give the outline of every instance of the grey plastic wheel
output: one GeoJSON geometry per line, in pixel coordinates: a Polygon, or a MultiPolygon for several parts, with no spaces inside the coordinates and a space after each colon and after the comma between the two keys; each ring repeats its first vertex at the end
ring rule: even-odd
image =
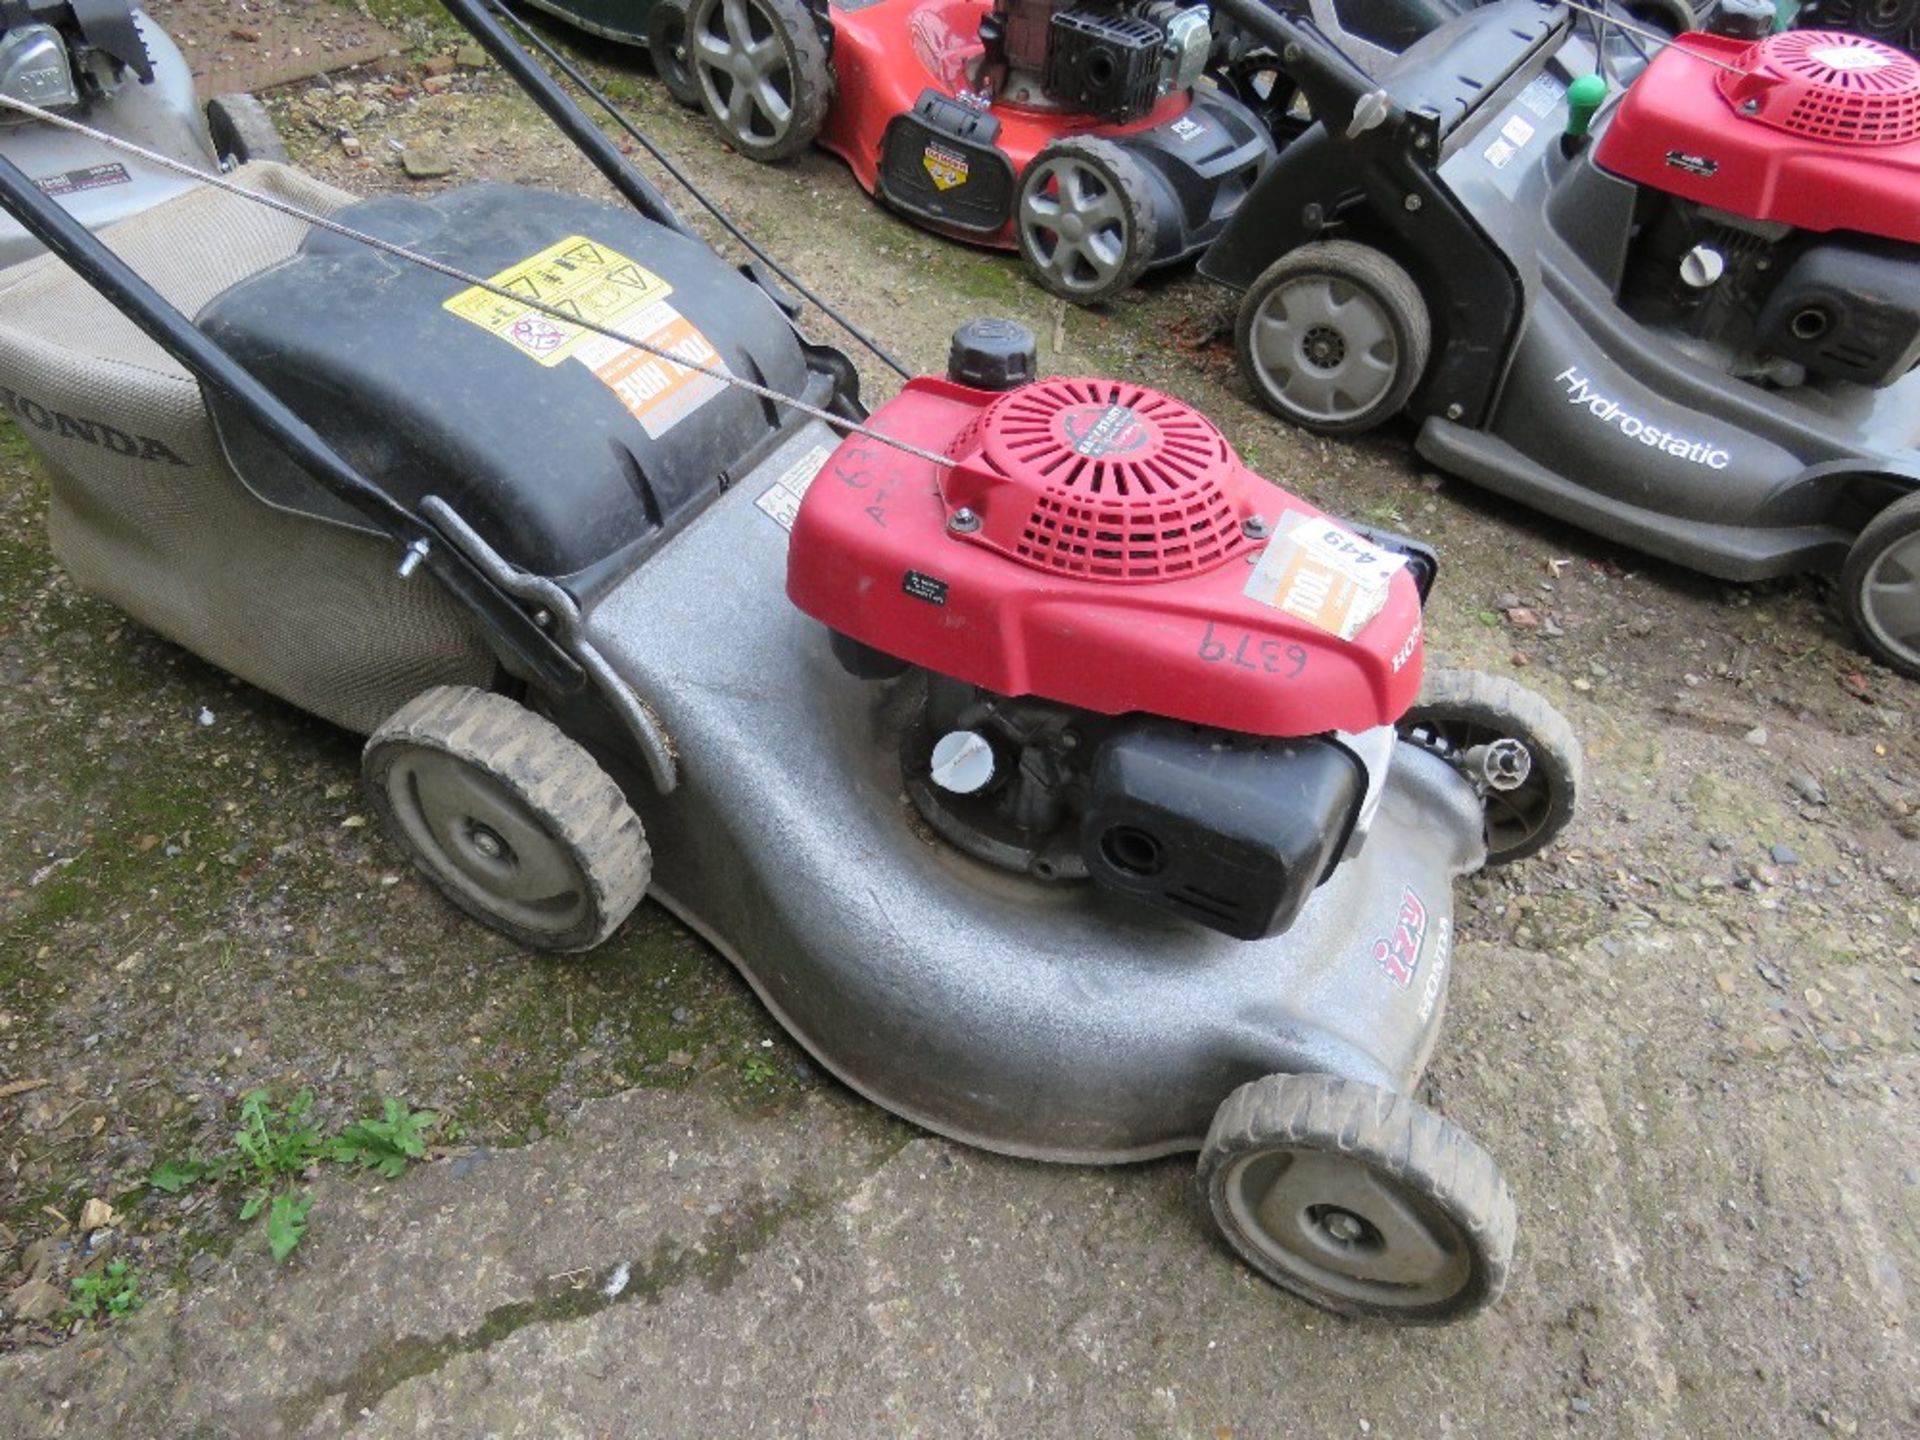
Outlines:
{"type": "Polygon", "coordinates": [[[1053,141],[1033,160],[1022,179],[1016,200],[1015,227],[1019,250],[1041,284],[1052,293],[1081,304],[1095,304],[1129,288],[1150,265],[1157,243],[1157,225],[1148,180],[1139,162],[1122,147],[1100,139],[1080,138],[1053,141]]]}
{"type": "Polygon", "coordinates": [[[751,159],[767,162],[788,158],[810,146],[825,119],[833,83],[824,41],[801,0],[693,0],[687,22],[687,55],[703,108],[729,144],[751,159]]]}
{"type": "Polygon", "coordinates": [[[646,22],[647,45],[656,73],[672,97],[683,106],[698,109],[701,104],[701,86],[691,66],[688,47],[688,0],[655,0],[646,22]]]}
{"type": "Polygon", "coordinates": [[[1273,262],[1248,291],[1237,315],[1236,340],[1243,373],[1263,403],[1289,422],[1321,434],[1353,434],[1372,428],[1398,413],[1424,373],[1431,349],[1431,320],[1418,288],[1399,264],[1373,247],[1337,239],[1304,245],[1273,262]]]}
{"type": "Polygon", "coordinates": [[[1320,1074],[1278,1074],[1241,1085],[1218,1108],[1199,1160],[1200,1190],[1224,1237],[1248,1264],[1282,1288],[1337,1313],[1419,1324],[1459,1320],[1495,1301],[1505,1285],[1517,1228],[1516,1208],[1496,1163],[1463,1130],[1410,1098],[1369,1085],[1320,1074]]]}
{"type": "Polygon", "coordinates": [[[224,167],[261,161],[286,164],[287,155],[270,115],[260,100],[249,93],[230,93],[214,97],[206,104],[206,117],[215,152],[224,167]]]}
{"type": "Polygon", "coordinates": [[[503,696],[464,687],[438,687],[416,697],[375,730],[363,752],[363,770],[374,807],[418,867],[456,906],[533,949],[586,950],[606,939],[639,903],[650,879],[651,855],[640,823],[617,786],[585,750],[548,721],[503,696]]]}
{"type": "Polygon", "coordinates": [[[1434,668],[1425,674],[1418,700],[1398,724],[1402,736],[1461,764],[1478,749],[1502,740],[1518,740],[1528,754],[1527,774],[1515,789],[1485,791],[1487,864],[1509,863],[1537,853],[1558,835],[1575,813],[1583,769],[1581,746],[1567,721],[1542,697],[1512,680],[1475,671],[1434,668]]]}
{"type": "Polygon", "coordinates": [[[1857,536],[1843,565],[1840,582],[1842,601],[1848,617],[1873,654],[1892,669],[1908,677],[1920,678],[1920,491],[1886,506],[1857,536]]]}

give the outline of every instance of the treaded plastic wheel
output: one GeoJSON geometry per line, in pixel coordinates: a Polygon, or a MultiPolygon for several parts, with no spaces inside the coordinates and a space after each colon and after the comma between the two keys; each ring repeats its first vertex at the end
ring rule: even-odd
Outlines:
{"type": "Polygon", "coordinates": [[[789,158],[810,145],[824,122],[831,96],[832,76],[824,41],[801,0],[693,0],[688,16],[686,49],[702,106],[726,141],[746,157],[765,163],[789,158]]]}
{"type": "Polygon", "coordinates": [[[688,46],[688,0],[656,0],[646,22],[647,45],[657,75],[673,98],[684,107],[698,109],[701,105],[701,86],[691,67],[688,46]]]}
{"type": "Polygon", "coordinates": [[[1883,509],[1862,530],[1849,549],[1840,577],[1841,598],[1847,617],[1874,656],[1899,673],[1920,680],[1920,492],[1913,492],[1883,509]]]}
{"type": "Polygon", "coordinates": [[[263,161],[285,164],[288,157],[269,113],[258,98],[248,93],[231,93],[216,96],[206,103],[206,118],[215,153],[223,163],[241,164],[263,161]]]}
{"type": "Polygon", "coordinates": [[[1158,229],[1149,181],[1140,162],[1119,145],[1095,137],[1051,141],[1034,159],[1022,178],[1014,207],[1017,247],[1044,289],[1082,305],[1103,301],[1135,284],[1154,257],[1158,229]]]}
{"type": "Polygon", "coordinates": [[[1845,31],[1894,44],[1912,53],[1920,54],[1920,0],[1811,0],[1794,14],[1793,28],[1813,28],[1845,31]]]}
{"type": "Polygon", "coordinates": [[[1527,748],[1530,772],[1515,790],[1489,790],[1484,798],[1488,865],[1509,863],[1537,853],[1557,836],[1574,814],[1582,778],[1582,750],[1569,724],[1544,698],[1509,679],[1480,672],[1442,668],[1425,673],[1419,698],[1398,723],[1401,735],[1453,759],[1499,739],[1514,739],[1527,748]]]}
{"type": "Polygon", "coordinates": [[[1239,1087],[1217,1109],[1197,1167],[1201,1193],[1224,1237],[1253,1269],[1299,1297],[1343,1315],[1425,1325],[1462,1319],[1497,1300],[1507,1279],[1517,1227],[1516,1207],[1496,1163],[1465,1131],[1407,1096],[1323,1074],[1274,1074],[1239,1087]]]}
{"type": "Polygon", "coordinates": [[[1319,434],[1354,434],[1373,428],[1399,412],[1424,373],[1431,351],[1431,324],[1427,307],[1414,281],[1398,263],[1377,249],[1353,241],[1333,240],[1306,244],[1282,256],[1265,270],[1245,295],[1236,320],[1236,343],[1242,371],[1262,403],[1289,422],[1319,434]]]}
{"type": "Polygon", "coordinates": [[[437,687],[410,700],[371,735],[363,753],[363,771],[374,807],[416,865],[451,901],[474,917],[531,948],[564,951],[587,950],[607,938],[639,903],[650,879],[651,855],[640,822],[616,785],[585,750],[548,721],[503,696],[465,687],[437,687]]]}

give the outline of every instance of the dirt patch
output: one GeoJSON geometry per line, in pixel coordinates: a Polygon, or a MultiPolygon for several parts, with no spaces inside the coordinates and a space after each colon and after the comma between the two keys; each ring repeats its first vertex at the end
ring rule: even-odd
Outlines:
{"type": "Polygon", "coordinates": [[[401,40],[377,20],[365,4],[352,5],[340,0],[144,0],[147,12],[180,46],[203,98],[229,93],[260,92],[327,72],[372,63],[399,53],[401,40]]]}

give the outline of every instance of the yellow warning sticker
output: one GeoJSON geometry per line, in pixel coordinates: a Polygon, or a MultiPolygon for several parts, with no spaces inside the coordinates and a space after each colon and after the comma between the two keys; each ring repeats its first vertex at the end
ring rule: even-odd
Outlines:
{"type": "Polygon", "coordinates": [[[574,358],[608,387],[654,439],[723,390],[730,369],[703,333],[667,301],[674,288],[662,278],[602,244],[575,235],[490,278],[491,284],[591,324],[619,331],[646,346],[630,344],[475,286],[443,302],[445,310],[485,329],[546,367],[574,358]]]}
{"type": "Polygon", "coordinates": [[[935,143],[929,143],[923,153],[923,166],[938,190],[943,191],[963,185],[967,182],[970,167],[968,157],[935,143]]]}
{"type": "MultiPolygon", "coordinates": [[[[490,284],[597,325],[622,329],[622,321],[674,293],[668,282],[611,249],[579,236],[571,236],[490,278],[490,284]]],[[[444,309],[499,336],[545,366],[555,366],[571,356],[595,332],[475,286],[444,302],[444,309]]]]}

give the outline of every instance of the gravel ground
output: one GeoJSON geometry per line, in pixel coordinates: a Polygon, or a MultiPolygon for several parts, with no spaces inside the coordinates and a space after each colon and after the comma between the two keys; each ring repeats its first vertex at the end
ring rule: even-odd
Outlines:
{"type": "MultiPolygon", "coordinates": [[[[1102,314],[1059,309],[1012,261],[916,233],[875,207],[824,153],[772,170],[733,157],[651,80],[644,58],[580,45],[643,125],[765,243],[918,369],[939,369],[951,326],[968,313],[1012,314],[1042,335],[1042,368],[1135,376],[1201,406],[1260,471],[1330,508],[1422,535],[1443,552],[1428,659],[1515,675],[1560,705],[1586,743],[1591,787],[1582,815],[1549,855],[1465,885],[1449,1024],[1421,1097],[1470,1128],[1506,1167],[1523,1219],[1509,1296],[1475,1325],[1412,1337],[1327,1320],[1250,1281],[1203,1232],[1184,1163],[1072,1172],[998,1160],[917,1135],[819,1078],[714,954],[652,906],[588,959],[534,959],[441,905],[367,819],[354,740],[224,677],[73,588],[44,549],[45,485],[14,430],[0,428],[0,1349],[0,1433],[453,1433],[1350,1434],[1920,1434],[1908,1275],[1920,1275],[1920,768],[1915,689],[1858,654],[1820,581],[1724,587],[1510,509],[1423,469],[1403,432],[1345,445],[1287,432],[1254,407],[1226,348],[1232,301],[1187,273],[1159,279],[1102,314]],[[155,1162],[219,1148],[242,1092],[310,1087],[329,1126],[398,1096],[445,1116],[428,1167],[396,1185],[322,1177],[309,1242],[279,1267],[221,1192],[161,1196],[143,1183],[155,1162]],[[62,1321],[49,1307],[112,1255],[136,1264],[148,1306],[111,1327],[62,1321]],[[574,1271],[599,1281],[641,1256],[646,1305],[584,1303],[574,1271]],[[634,1195],[678,1185],[666,1139],[706,1176],[696,1206],[635,1207],[634,1195]],[[526,1207],[559,1199],[567,1224],[526,1226],[526,1207]],[[81,1211],[97,1198],[120,1216],[88,1239],[81,1211]]],[[[373,11],[399,44],[376,66],[278,89],[268,98],[301,166],[358,192],[414,191],[486,176],[600,193],[599,184],[493,72],[459,62],[459,40],[398,6],[373,11]]],[[[256,19],[338,47],[365,42],[365,16],[325,4],[156,3],[157,18],[207,51],[256,19]]]]}

